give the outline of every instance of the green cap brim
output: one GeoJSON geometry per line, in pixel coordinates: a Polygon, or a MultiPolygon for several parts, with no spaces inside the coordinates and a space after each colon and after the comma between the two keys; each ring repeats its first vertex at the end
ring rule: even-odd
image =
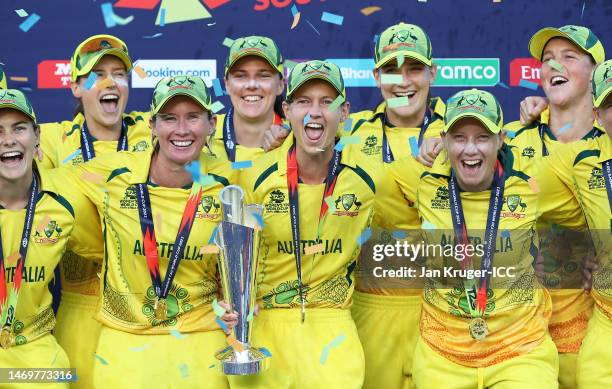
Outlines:
{"type": "Polygon", "coordinates": [[[93,68],[105,55],[109,55],[114,56],[120,59],[124,64],[128,73],[132,67],[132,63],[130,57],[123,51],[114,47],[109,49],[101,50],[96,53],[76,74],[77,77],[85,75],[91,72],[93,68]]]}
{"type": "Polygon", "coordinates": [[[236,56],[233,61],[231,61],[225,69],[225,77],[231,68],[241,59],[250,56],[255,56],[259,57],[263,59],[268,63],[280,74],[282,79],[283,73],[283,66],[282,64],[277,67],[271,59],[264,55],[261,51],[248,49],[243,49],[240,54],[236,56]]]}
{"type": "Polygon", "coordinates": [[[485,117],[472,112],[467,112],[458,115],[445,125],[445,132],[449,132],[453,125],[457,123],[460,120],[466,118],[473,118],[478,120],[487,130],[493,134],[498,134],[501,132],[501,128],[491,121],[485,117]]]}
{"type": "Polygon", "coordinates": [[[375,64],[375,69],[379,68],[391,60],[396,59],[401,55],[407,58],[411,58],[416,60],[428,66],[432,66],[432,61],[424,56],[414,51],[404,50],[398,51],[393,53],[386,56],[375,64]]]}
{"type": "MultiPolygon", "coordinates": [[[[532,57],[540,61],[542,60],[543,51],[547,43],[554,38],[564,38],[570,41],[580,48],[584,52],[593,58],[596,63],[600,63],[604,61],[605,58],[599,58],[604,55],[596,55],[597,59],[593,53],[587,50],[581,43],[577,41],[570,35],[558,29],[549,27],[540,30],[533,35],[529,43],[529,50],[532,57]]],[[[601,42],[597,44],[601,46],[601,42]]]]}
{"type": "Polygon", "coordinates": [[[612,83],[597,99],[594,98],[594,105],[597,109],[599,107],[612,92],[612,83]]]}
{"type": "Polygon", "coordinates": [[[0,109],[4,109],[8,108],[17,110],[17,111],[21,112],[31,119],[35,124],[36,122],[36,117],[32,115],[28,112],[19,106],[15,104],[9,103],[0,103],[0,109]]]}
{"type": "Polygon", "coordinates": [[[302,80],[293,88],[291,92],[288,91],[287,96],[288,97],[292,96],[297,90],[307,82],[315,79],[319,79],[325,81],[333,87],[338,93],[344,97],[346,97],[346,93],[345,90],[339,90],[329,78],[322,76],[323,75],[316,73],[318,74],[313,74],[306,77],[302,80]]]}
{"type": "Polygon", "coordinates": [[[196,102],[205,110],[211,112],[212,108],[199,98],[194,96],[179,89],[171,92],[165,97],[162,100],[151,112],[152,115],[156,115],[164,106],[169,100],[177,96],[185,96],[190,98],[196,102]]]}

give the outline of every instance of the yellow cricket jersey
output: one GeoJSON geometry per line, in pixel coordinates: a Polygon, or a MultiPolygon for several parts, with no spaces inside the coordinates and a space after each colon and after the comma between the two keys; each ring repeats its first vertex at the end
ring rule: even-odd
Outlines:
{"type": "MultiPolygon", "coordinates": [[[[377,160],[382,160],[383,130],[388,138],[389,144],[395,160],[411,157],[412,153],[409,141],[410,137],[414,137],[418,140],[421,127],[407,128],[395,127],[385,121],[386,102],[383,101],[372,111],[367,110],[358,112],[349,116],[353,120],[352,125],[351,135],[356,135],[361,138],[359,148],[362,154],[377,160]]],[[[431,113],[431,120],[424,134],[424,138],[439,137],[444,127],[444,116],[446,108],[444,103],[441,98],[437,97],[430,100],[429,108],[431,113]]]]}
{"type": "MultiPolygon", "coordinates": [[[[591,315],[593,304],[593,298],[579,288],[582,284],[581,263],[592,251],[592,246],[589,241],[588,237],[580,237],[580,234],[557,228],[551,231],[550,226],[540,224],[541,240],[540,250],[544,260],[545,284],[549,289],[553,304],[553,311],[550,322],[550,333],[559,351],[563,353],[577,353],[585,335],[588,321],[591,315]]],[[[526,169],[528,174],[536,174],[543,157],[543,143],[550,155],[556,154],[563,144],[555,136],[549,128],[550,111],[547,107],[542,113],[540,120],[525,127],[518,122],[513,122],[505,126],[505,129],[514,132],[513,136],[506,137],[506,142],[511,145],[516,146],[521,154],[530,164],[526,169]]],[[[582,139],[588,139],[600,136],[605,133],[595,121],[593,127],[582,139]]]]}
{"type": "Polygon", "coordinates": [[[593,288],[592,293],[596,306],[612,321],[612,287],[610,283],[612,242],[611,235],[612,215],[608,198],[602,166],[603,162],[612,159],[612,143],[607,134],[599,137],[564,145],[561,152],[557,153],[546,159],[542,165],[539,180],[542,191],[543,202],[542,209],[542,218],[563,226],[571,227],[575,221],[568,212],[559,209],[559,205],[583,212],[586,219],[597,255],[599,269],[593,275],[593,288]]]}
{"type": "MultiPolygon", "coordinates": [[[[91,218],[96,216],[82,211],[83,199],[65,194],[64,187],[59,185],[50,177],[54,172],[40,170],[41,188],[37,198],[32,230],[29,239],[29,246],[23,272],[22,286],[18,298],[15,317],[11,329],[14,336],[12,345],[23,345],[50,333],[55,325],[55,318],[52,307],[52,296],[49,290],[49,283],[54,279],[54,270],[66,248],[92,260],[100,261],[102,257],[102,243],[91,239],[100,228],[91,228],[88,224],[91,218]]],[[[2,228],[2,244],[5,260],[5,276],[8,291],[13,287],[18,253],[26,210],[10,210],[0,207],[0,224],[2,228]]]]}
{"type": "MultiPolygon", "coordinates": [[[[503,200],[492,265],[492,271],[501,267],[510,268],[513,275],[503,274],[497,277],[491,276],[491,289],[487,290],[488,298],[484,318],[490,332],[483,341],[473,340],[468,328],[472,319],[466,296],[463,276],[450,277],[444,270],[449,266],[458,270],[460,256],[428,250],[426,256],[426,270],[441,270],[443,279],[427,272],[420,328],[423,340],[434,350],[453,362],[470,367],[480,367],[489,366],[529,352],[543,341],[548,330],[548,319],[551,313],[551,302],[547,291],[539,286],[532,264],[537,253],[537,234],[535,226],[539,196],[530,188],[529,177],[524,171],[525,162],[516,149],[504,145],[499,158],[504,170],[505,183],[503,200]]],[[[455,245],[448,184],[450,173],[450,163],[443,152],[436,160],[431,170],[423,175],[418,188],[416,205],[421,219],[425,245],[455,245]]],[[[460,192],[460,196],[470,243],[474,245],[483,244],[490,196],[490,190],[479,192],[460,192]]],[[[473,257],[472,269],[480,269],[482,257],[477,254],[473,257]]]]}
{"type": "Polygon", "coordinates": [[[183,255],[167,299],[169,319],[161,322],[155,319],[153,308],[156,298],[146,261],[137,202],[135,184],[147,182],[158,248],[160,273],[163,280],[187,199],[191,188],[170,188],[158,186],[148,181],[151,158],[151,153],[120,152],[97,157],[93,161],[64,170],[65,180],[74,184],[72,190],[82,192],[95,204],[102,222],[105,249],[101,277],[101,300],[97,317],[104,325],[123,331],[141,334],[162,334],[174,329],[184,332],[202,331],[218,329],[210,302],[217,296],[216,269],[216,255],[202,254],[200,249],[208,244],[214,229],[223,216],[218,197],[219,190],[229,182],[218,174],[220,166],[211,156],[208,160],[201,159],[203,174],[208,174],[216,178],[214,184],[205,187],[183,255]]]}
{"type": "MultiPolygon", "coordinates": [[[[84,163],[83,156],[81,152],[81,128],[85,121],[84,115],[79,112],[72,121],[65,121],[57,123],[49,123],[41,124],[41,148],[43,152],[44,158],[40,165],[45,168],[55,168],[63,166],[75,166],[84,163]]],[[[62,259],[60,268],[61,284],[64,291],[86,295],[98,295],[100,265],[82,258],[73,252],[67,250],[62,259]]],[[[145,151],[151,147],[151,131],[149,127],[149,112],[132,112],[123,116],[123,121],[127,129],[128,151],[145,151]]],[[[118,141],[99,141],[91,137],[96,156],[115,153],[118,141]]],[[[89,204],[92,214],[97,214],[93,205],[89,204]]]]}
{"type": "MultiPolygon", "coordinates": [[[[218,114],[217,119],[216,130],[214,136],[212,148],[213,153],[216,155],[229,160],[225,147],[226,147],[224,136],[224,127],[226,119],[226,114],[218,114]]],[[[234,144],[236,152],[235,161],[253,161],[265,153],[263,147],[248,147],[238,144],[234,144]]]]}
{"type": "MultiPolygon", "coordinates": [[[[298,183],[299,203],[300,233],[302,256],[302,279],[307,308],[346,308],[350,306],[354,283],[354,271],[360,251],[358,239],[370,227],[376,189],[377,177],[370,174],[373,170],[357,159],[353,148],[348,145],[342,152],[340,162],[343,166],[332,195],[337,210],[329,210],[322,224],[320,241],[316,240],[319,217],[325,184],[310,185],[298,183]],[[306,254],[306,248],[322,242],[322,251],[315,254],[306,254]]],[[[253,168],[242,171],[239,182],[247,194],[249,202],[264,204],[264,226],[260,251],[260,262],[258,272],[258,299],[264,308],[295,308],[300,306],[299,294],[289,209],[289,196],[287,182],[287,153],[294,140],[291,133],[283,146],[267,153],[256,161],[253,168]]]]}

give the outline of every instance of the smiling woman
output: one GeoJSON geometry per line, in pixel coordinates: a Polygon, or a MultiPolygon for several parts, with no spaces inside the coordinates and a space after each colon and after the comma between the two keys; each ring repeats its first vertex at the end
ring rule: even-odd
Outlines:
{"type": "MultiPolygon", "coordinates": [[[[96,217],[81,206],[86,204],[71,195],[60,195],[64,188],[58,185],[44,170],[38,171],[34,160],[35,152],[38,148],[40,132],[32,106],[22,92],[8,89],[0,91],[0,345],[0,365],[4,368],[47,368],[68,369],[71,365],[66,354],[51,333],[55,324],[54,314],[51,306],[52,298],[49,287],[54,278],[54,270],[66,248],[92,260],[101,261],[102,249],[98,238],[102,233],[98,225],[88,225],[89,219],[96,217]],[[83,210],[76,214],[75,209],[83,210]]],[[[68,387],[68,384],[53,384],[53,387],[68,387]]]]}
{"type": "Polygon", "coordinates": [[[250,36],[236,39],[231,46],[225,66],[225,84],[231,100],[232,106],[226,115],[219,115],[213,150],[216,155],[225,155],[230,162],[254,159],[264,153],[263,146],[265,131],[282,124],[282,112],[275,111],[284,88],[283,79],[283,58],[277,45],[272,39],[260,36],[250,36]]]}
{"type": "MultiPolygon", "coordinates": [[[[75,50],[71,59],[71,93],[79,102],[75,118],[59,123],[41,124],[41,148],[44,159],[38,164],[43,168],[53,168],[66,165],[75,166],[104,155],[124,150],[143,151],[150,147],[151,137],[148,121],[148,114],[140,112],[124,113],[129,95],[128,81],[132,63],[126,44],[117,37],[109,35],[96,35],[83,40],[75,50]]],[[[86,260],[68,251],[60,263],[60,274],[62,287],[56,332],[58,340],[79,372],[79,380],[73,384],[74,389],[92,387],[93,360],[90,355],[94,352],[101,325],[94,319],[98,298],[100,265],[86,260]]],[[[100,223],[94,218],[93,223],[100,223]]]]}

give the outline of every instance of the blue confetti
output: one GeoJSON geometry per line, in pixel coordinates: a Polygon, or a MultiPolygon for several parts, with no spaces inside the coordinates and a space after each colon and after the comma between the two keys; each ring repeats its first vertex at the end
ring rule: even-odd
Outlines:
{"type": "Polygon", "coordinates": [[[159,23],[160,27],[161,27],[165,26],[165,22],[166,10],[165,8],[161,8],[160,11],[160,19],[159,23]]]}
{"type": "Polygon", "coordinates": [[[89,75],[86,81],[85,86],[86,89],[89,90],[92,88],[97,78],[97,74],[96,73],[92,71],[89,75]]]}
{"type": "Polygon", "coordinates": [[[583,18],[586,5],[586,1],[584,1],[582,6],[581,15],[581,21],[583,18]]]}
{"type": "Polygon", "coordinates": [[[188,371],[188,367],[187,365],[183,363],[178,366],[180,371],[181,377],[182,378],[186,378],[189,376],[188,371]]]}
{"type": "Polygon", "coordinates": [[[201,177],[200,170],[201,172],[201,167],[200,162],[197,160],[190,163],[185,166],[185,170],[190,173],[192,177],[192,181],[196,182],[200,182],[201,177]]]}
{"type": "Polygon", "coordinates": [[[505,130],[505,132],[510,139],[512,139],[516,137],[516,133],[515,131],[505,130]]]}
{"type": "Polygon", "coordinates": [[[413,136],[408,139],[409,141],[410,146],[412,155],[413,157],[417,157],[419,154],[419,150],[418,141],[416,137],[413,136]]]}
{"type": "Polygon", "coordinates": [[[107,28],[111,28],[116,26],[117,24],[121,25],[125,25],[131,22],[135,18],[132,16],[128,16],[130,17],[124,18],[120,17],[114,13],[112,5],[110,2],[107,2],[100,5],[103,14],[104,22],[107,28]]]}
{"type": "Polygon", "coordinates": [[[213,91],[214,91],[216,97],[220,97],[224,95],[224,92],[221,86],[219,79],[218,80],[217,78],[212,80],[213,91]]]}
{"type": "Polygon", "coordinates": [[[339,142],[335,145],[334,149],[339,152],[340,152],[344,149],[345,145],[344,143],[339,142]]]}
{"type": "Polygon", "coordinates": [[[287,124],[283,122],[281,125],[281,126],[289,131],[291,131],[291,127],[287,124]]]}
{"type": "Polygon", "coordinates": [[[436,228],[435,224],[432,223],[428,221],[424,221],[422,224],[422,229],[427,230],[435,230],[436,228]]]}
{"type": "Polygon", "coordinates": [[[138,347],[132,347],[131,346],[130,351],[135,352],[141,352],[150,348],[152,346],[149,344],[145,344],[145,345],[138,347]]]}
{"type": "Polygon", "coordinates": [[[319,31],[316,29],[308,19],[306,19],[306,21],[315,32],[319,35],[320,35],[319,31]]]}
{"type": "Polygon", "coordinates": [[[109,364],[105,359],[98,355],[94,353],[94,357],[104,365],[109,365],[109,364]]]}
{"type": "Polygon", "coordinates": [[[34,13],[33,13],[19,25],[19,28],[24,32],[28,32],[41,18],[38,14],[34,13]]]}
{"type": "Polygon", "coordinates": [[[170,331],[170,333],[171,335],[178,339],[182,339],[188,336],[181,334],[178,330],[174,329],[170,331]]]}
{"type": "Polygon", "coordinates": [[[208,243],[209,245],[214,243],[215,238],[218,230],[218,224],[213,231],[210,238],[208,243]]]}
{"type": "Polygon", "coordinates": [[[505,238],[510,238],[510,231],[508,230],[504,230],[501,232],[501,236],[505,238]]]}
{"type": "Polygon", "coordinates": [[[538,88],[538,84],[533,82],[522,79],[519,82],[519,86],[532,90],[537,90],[538,88]]]}
{"type": "Polygon", "coordinates": [[[344,125],[344,131],[348,132],[352,130],[352,126],[353,122],[352,118],[349,117],[345,122],[344,125]]]}
{"type": "Polygon", "coordinates": [[[143,36],[143,38],[148,39],[153,39],[159,37],[163,35],[163,33],[159,32],[161,33],[157,33],[153,35],[147,36],[148,35],[143,36]]]}
{"type": "Polygon", "coordinates": [[[304,117],[303,121],[303,125],[306,126],[306,124],[310,122],[311,118],[311,116],[312,115],[308,114],[304,117]]]}
{"type": "Polygon", "coordinates": [[[360,236],[358,237],[357,242],[359,246],[361,246],[371,238],[372,234],[372,232],[370,228],[366,228],[360,236]]]}
{"type": "Polygon", "coordinates": [[[346,338],[346,336],[342,333],[337,337],[330,342],[329,344],[324,347],[320,358],[320,362],[321,364],[325,364],[328,358],[330,350],[339,346],[346,338]]]}
{"type": "Polygon", "coordinates": [[[339,15],[333,14],[334,13],[323,12],[321,17],[321,21],[322,21],[338,25],[342,25],[344,17],[339,15]]]}
{"type": "Polygon", "coordinates": [[[373,39],[373,43],[374,43],[376,44],[378,40],[379,36],[380,35],[376,34],[373,39]]]}
{"type": "Polygon", "coordinates": [[[295,16],[298,12],[298,10],[295,4],[293,6],[292,4],[291,10],[292,16],[294,16],[295,18],[295,16]]]}
{"type": "Polygon", "coordinates": [[[393,235],[391,236],[397,240],[405,239],[407,236],[406,232],[405,231],[397,230],[395,231],[393,231],[391,235],[393,235]]]}
{"type": "Polygon", "coordinates": [[[232,169],[237,170],[242,169],[251,168],[253,163],[252,160],[245,160],[243,161],[238,161],[232,162],[232,169]]]}
{"type": "Polygon", "coordinates": [[[572,128],[572,122],[569,122],[567,123],[561,127],[558,131],[559,134],[562,134],[571,128],[572,128]]]}
{"type": "Polygon", "coordinates": [[[216,317],[215,322],[221,327],[224,332],[228,332],[228,329],[225,323],[218,317],[216,317]]]}
{"type": "Polygon", "coordinates": [[[256,219],[260,229],[263,229],[264,225],[264,220],[262,215],[258,213],[254,213],[252,214],[255,219],[256,219]]]}
{"type": "Polygon", "coordinates": [[[77,156],[81,154],[81,150],[80,148],[65,158],[62,162],[62,164],[65,164],[69,162],[77,156]]]}
{"type": "Polygon", "coordinates": [[[502,87],[506,89],[510,89],[510,87],[504,83],[500,81],[497,85],[502,87]]]}
{"type": "Polygon", "coordinates": [[[271,352],[266,348],[265,347],[261,347],[260,350],[265,356],[270,357],[272,356],[271,352]]]}

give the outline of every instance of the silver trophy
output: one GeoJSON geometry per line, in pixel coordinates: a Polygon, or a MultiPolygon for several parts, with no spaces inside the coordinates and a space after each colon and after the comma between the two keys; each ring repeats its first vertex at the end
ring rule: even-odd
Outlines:
{"type": "Polygon", "coordinates": [[[220,276],[225,300],[230,305],[230,311],[238,312],[238,323],[233,329],[233,334],[244,350],[239,352],[233,347],[229,346],[216,353],[216,358],[221,361],[223,373],[227,375],[242,375],[255,374],[268,368],[270,353],[249,344],[252,328],[251,323],[255,305],[256,281],[261,230],[259,223],[263,214],[263,206],[258,204],[243,205],[244,191],[238,186],[230,185],[220,191],[219,196],[223,210],[223,220],[219,224],[215,242],[220,248],[219,261],[220,276]]]}

